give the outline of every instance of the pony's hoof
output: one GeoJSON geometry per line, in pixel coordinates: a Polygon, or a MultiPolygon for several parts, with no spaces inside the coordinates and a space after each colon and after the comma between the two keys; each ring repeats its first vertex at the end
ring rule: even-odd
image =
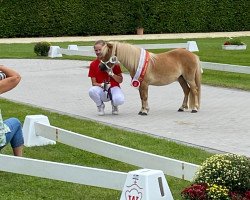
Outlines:
{"type": "Polygon", "coordinates": [[[139,115],[142,115],[143,116],[147,115],[147,113],[141,111],[137,114],[139,115]]]}
{"type": "Polygon", "coordinates": [[[181,108],[180,109],[179,107],[178,112],[183,112],[185,110],[181,108]]]}
{"type": "Polygon", "coordinates": [[[192,110],[191,113],[197,113],[199,111],[195,110],[192,110]]]}

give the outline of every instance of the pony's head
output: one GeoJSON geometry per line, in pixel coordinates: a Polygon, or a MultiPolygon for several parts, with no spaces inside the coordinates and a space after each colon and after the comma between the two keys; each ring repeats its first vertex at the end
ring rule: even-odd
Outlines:
{"type": "Polygon", "coordinates": [[[115,54],[116,53],[112,50],[114,50],[114,46],[116,45],[112,44],[114,43],[108,42],[102,47],[101,56],[101,62],[99,66],[102,71],[106,71],[108,69],[113,67],[114,65],[119,63],[118,59],[115,54]]]}

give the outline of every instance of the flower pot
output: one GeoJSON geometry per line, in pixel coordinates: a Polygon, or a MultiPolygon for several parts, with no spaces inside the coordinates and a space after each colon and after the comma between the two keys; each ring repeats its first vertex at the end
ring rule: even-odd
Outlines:
{"type": "Polygon", "coordinates": [[[137,28],[137,35],[143,35],[144,31],[144,28],[137,28]]]}
{"type": "Polygon", "coordinates": [[[247,46],[248,45],[222,45],[222,49],[227,50],[245,50],[247,46]]]}

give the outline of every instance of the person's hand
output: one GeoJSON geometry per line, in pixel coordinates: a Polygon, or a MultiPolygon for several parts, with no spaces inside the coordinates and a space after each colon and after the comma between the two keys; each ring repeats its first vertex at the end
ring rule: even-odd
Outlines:
{"type": "Polygon", "coordinates": [[[111,86],[110,83],[101,83],[101,87],[105,90],[103,91],[108,91],[108,90],[110,87],[111,86]]]}
{"type": "Polygon", "coordinates": [[[111,84],[109,83],[105,83],[104,86],[104,90],[107,91],[108,91],[109,87],[110,89],[111,84]]]}

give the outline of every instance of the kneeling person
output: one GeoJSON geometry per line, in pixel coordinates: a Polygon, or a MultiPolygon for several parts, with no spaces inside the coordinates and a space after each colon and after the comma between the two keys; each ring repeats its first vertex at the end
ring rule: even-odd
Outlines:
{"type": "Polygon", "coordinates": [[[97,107],[98,113],[98,115],[104,115],[105,102],[111,101],[112,109],[112,114],[118,115],[118,106],[123,104],[124,102],[124,95],[120,87],[120,83],[122,83],[123,79],[122,72],[120,66],[117,64],[113,64],[111,68],[107,68],[107,66],[102,66],[100,58],[101,58],[101,50],[105,43],[103,40],[98,40],[100,41],[95,42],[94,49],[97,56],[97,58],[93,61],[92,61],[90,65],[88,77],[90,77],[91,78],[92,86],[89,90],[89,94],[90,98],[94,101],[97,107]]]}

